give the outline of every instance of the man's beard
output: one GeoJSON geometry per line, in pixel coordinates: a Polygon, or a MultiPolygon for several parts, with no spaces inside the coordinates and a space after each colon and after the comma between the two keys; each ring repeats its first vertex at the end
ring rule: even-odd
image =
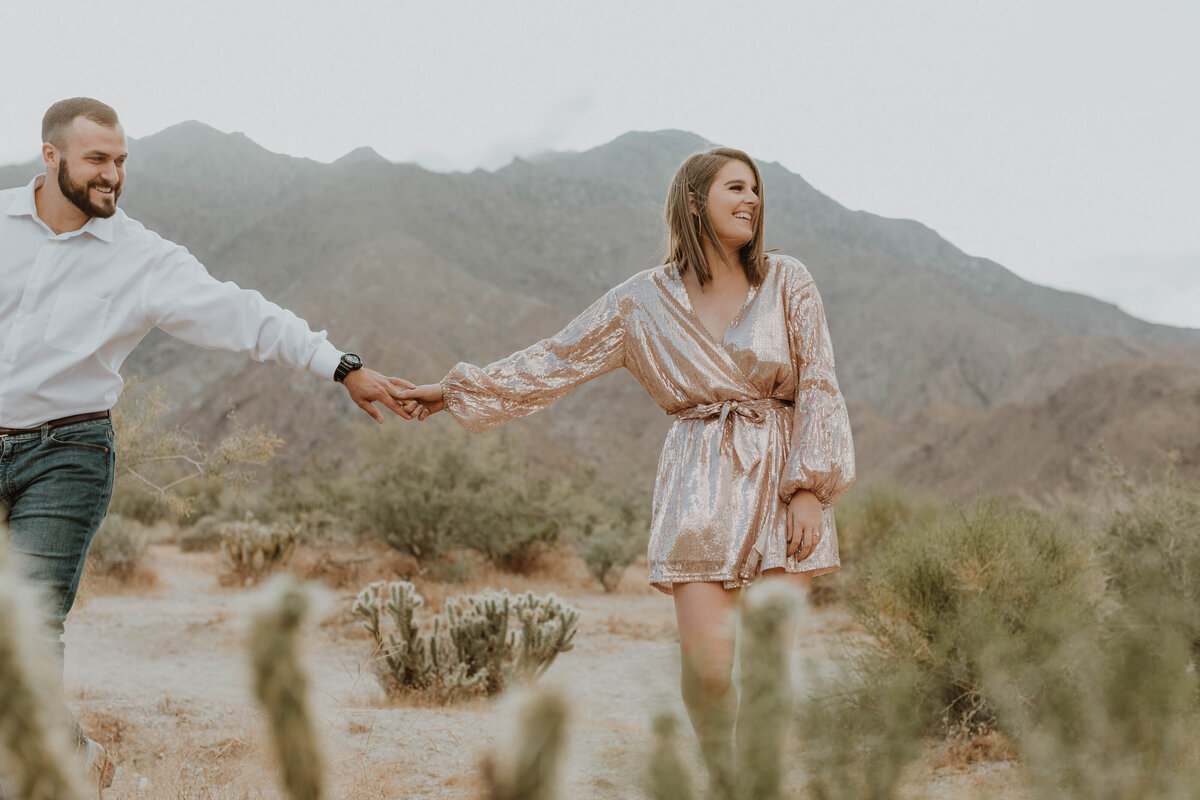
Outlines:
{"type": "Polygon", "coordinates": [[[101,179],[96,179],[85,185],[76,184],[70,176],[65,157],[60,162],[58,173],[58,185],[63,195],[82,212],[90,217],[109,218],[116,212],[116,202],[119,197],[122,188],[119,182],[115,185],[101,179]],[[111,205],[100,205],[92,202],[90,198],[90,189],[95,188],[108,188],[113,188],[111,205]]]}

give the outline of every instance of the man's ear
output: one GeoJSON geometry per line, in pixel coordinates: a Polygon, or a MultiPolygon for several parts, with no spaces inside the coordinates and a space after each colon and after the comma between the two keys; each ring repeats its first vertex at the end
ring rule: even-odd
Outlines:
{"type": "Polygon", "coordinates": [[[47,171],[57,171],[61,155],[56,146],[49,142],[44,142],[42,146],[42,153],[43,161],[47,171]]]}

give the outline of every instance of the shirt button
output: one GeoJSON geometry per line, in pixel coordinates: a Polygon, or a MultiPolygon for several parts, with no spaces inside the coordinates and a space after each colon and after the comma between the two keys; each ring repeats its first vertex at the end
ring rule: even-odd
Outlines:
{"type": "Polygon", "coordinates": [[[27,321],[27,316],[23,315],[21,315],[17,317],[17,323],[22,324],[27,321]]]}
{"type": "Polygon", "coordinates": [[[11,364],[14,362],[14,358],[11,356],[9,356],[4,359],[4,363],[7,364],[11,364]]]}

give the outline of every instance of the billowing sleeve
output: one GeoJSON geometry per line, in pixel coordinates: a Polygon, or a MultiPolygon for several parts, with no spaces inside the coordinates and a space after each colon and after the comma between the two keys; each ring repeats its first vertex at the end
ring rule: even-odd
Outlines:
{"type": "Polygon", "coordinates": [[[796,390],[791,450],[785,466],[780,486],[780,498],[787,502],[796,490],[811,490],[825,506],[831,505],[851,487],[855,480],[855,463],[853,441],[846,406],[837,381],[832,347],[821,300],[815,284],[805,269],[797,264],[798,269],[787,287],[789,341],[796,381],[796,390]]]}
{"type": "Polygon", "coordinates": [[[441,382],[447,410],[469,431],[482,432],[508,421],[546,408],[586,381],[622,366],[625,360],[625,324],[617,291],[612,289],[554,336],[483,368],[465,363],[457,364],[441,382]]]}
{"type": "Polygon", "coordinates": [[[141,303],[149,322],[175,337],[204,348],[244,352],[257,361],[272,360],[294,369],[304,369],[326,379],[332,379],[341,354],[327,339],[326,331],[314,332],[302,318],[266,299],[258,291],[242,289],[232,282],[219,282],[183,247],[171,244],[151,266],[143,283],[141,303]]]}

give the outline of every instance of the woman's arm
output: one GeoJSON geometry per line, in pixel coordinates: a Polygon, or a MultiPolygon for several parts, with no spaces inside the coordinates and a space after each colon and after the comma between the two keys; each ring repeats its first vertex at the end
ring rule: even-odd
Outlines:
{"type": "Polygon", "coordinates": [[[796,390],[791,449],[780,484],[780,498],[789,504],[789,552],[793,547],[802,559],[815,547],[821,526],[821,511],[845,494],[855,481],[855,464],[852,434],[844,400],[836,378],[833,352],[820,295],[807,271],[799,264],[787,288],[789,336],[796,382],[796,390]]]}
{"type": "Polygon", "coordinates": [[[457,364],[440,383],[421,386],[400,395],[403,399],[417,400],[425,408],[419,415],[422,419],[444,407],[465,427],[474,432],[481,432],[511,420],[546,408],[586,381],[622,366],[625,359],[625,330],[622,302],[614,289],[598,300],[556,335],[483,368],[466,363],[457,364]]]}

